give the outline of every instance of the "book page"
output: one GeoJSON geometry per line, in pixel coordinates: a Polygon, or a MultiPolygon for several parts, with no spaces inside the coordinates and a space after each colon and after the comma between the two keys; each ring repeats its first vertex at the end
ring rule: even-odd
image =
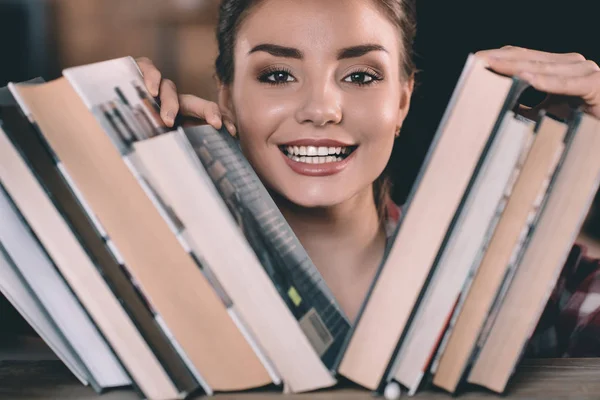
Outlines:
{"type": "Polygon", "coordinates": [[[124,155],[131,151],[131,143],[152,137],[169,130],[160,117],[160,107],[146,89],[142,76],[133,58],[125,57],[67,69],[62,72],[94,115],[120,152],[124,155]]]}

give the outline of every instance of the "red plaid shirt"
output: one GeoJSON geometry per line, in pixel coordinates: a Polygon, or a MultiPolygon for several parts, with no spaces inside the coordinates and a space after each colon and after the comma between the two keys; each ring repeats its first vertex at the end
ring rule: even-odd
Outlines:
{"type": "MultiPolygon", "coordinates": [[[[538,324],[534,334],[530,340],[526,353],[526,357],[600,357],[600,259],[593,259],[586,256],[587,249],[585,245],[575,243],[566,261],[561,274],[538,324]]],[[[389,238],[393,233],[400,218],[401,208],[390,200],[387,207],[388,215],[388,222],[386,228],[389,238]]]]}
{"type": "Polygon", "coordinates": [[[530,341],[527,355],[534,357],[600,357],[600,260],[591,258],[586,256],[587,249],[585,245],[575,244],[572,249],[537,327],[534,335],[530,341]]]}

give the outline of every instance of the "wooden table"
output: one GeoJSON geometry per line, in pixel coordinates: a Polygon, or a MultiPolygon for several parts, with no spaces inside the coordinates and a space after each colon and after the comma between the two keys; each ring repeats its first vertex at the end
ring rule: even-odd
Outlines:
{"type": "MultiPolygon", "coordinates": [[[[511,383],[506,397],[513,399],[600,399],[600,359],[554,359],[550,360],[525,360],[521,365],[511,383]]],[[[121,390],[108,392],[99,397],[90,388],[82,386],[59,361],[49,360],[47,361],[0,361],[0,399],[18,400],[22,399],[37,400],[53,399],[104,400],[135,400],[139,397],[133,391],[121,390]]],[[[357,400],[374,398],[370,392],[356,388],[339,388],[310,394],[284,396],[280,394],[260,392],[237,394],[221,394],[213,397],[217,400],[235,399],[248,400],[270,399],[357,400]]],[[[503,397],[481,390],[471,390],[460,395],[458,399],[489,398],[501,398],[503,397]]],[[[419,392],[416,399],[452,399],[448,394],[431,390],[419,392]]]]}

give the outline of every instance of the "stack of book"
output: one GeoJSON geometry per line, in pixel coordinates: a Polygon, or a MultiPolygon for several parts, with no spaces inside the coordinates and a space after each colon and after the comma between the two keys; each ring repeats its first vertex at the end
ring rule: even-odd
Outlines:
{"type": "Polygon", "coordinates": [[[38,80],[8,85],[0,93],[0,290],[84,385],[89,384],[97,391],[131,385],[147,399],[175,399],[197,394],[277,387],[286,392],[305,392],[334,386],[341,377],[393,397],[403,385],[413,394],[426,381],[453,393],[464,382],[503,391],[539,318],[598,187],[600,174],[600,122],[576,109],[560,119],[548,110],[529,120],[517,112],[519,96],[526,86],[517,79],[492,73],[475,57],[470,55],[401,217],[399,226],[356,321],[352,325],[230,134],[205,126],[167,128],[161,121],[158,105],[147,92],[133,58],[123,58],[64,70],[62,78],[49,82],[38,80]]]}

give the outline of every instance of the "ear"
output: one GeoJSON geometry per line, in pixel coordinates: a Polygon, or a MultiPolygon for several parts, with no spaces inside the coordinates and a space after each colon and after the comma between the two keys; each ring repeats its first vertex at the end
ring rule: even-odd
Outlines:
{"type": "Polygon", "coordinates": [[[401,95],[398,112],[397,121],[397,130],[396,136],[398,136],[399,132],[408,113],[409,112],[411,99],[414,88],[415,78],[413,73],[401,86],[401,95]]]}
{"type": "Polygon", "coordinates": [[[225,84],[220,81],[217,82],[218,90],[218,95],[217,102],[220,110],[222,114],[224,120],[228,120],[235,125],[236,123],[236,119],[235,110],[233,106],[232,96],[231,89],[231,85],[225,84]]]}

